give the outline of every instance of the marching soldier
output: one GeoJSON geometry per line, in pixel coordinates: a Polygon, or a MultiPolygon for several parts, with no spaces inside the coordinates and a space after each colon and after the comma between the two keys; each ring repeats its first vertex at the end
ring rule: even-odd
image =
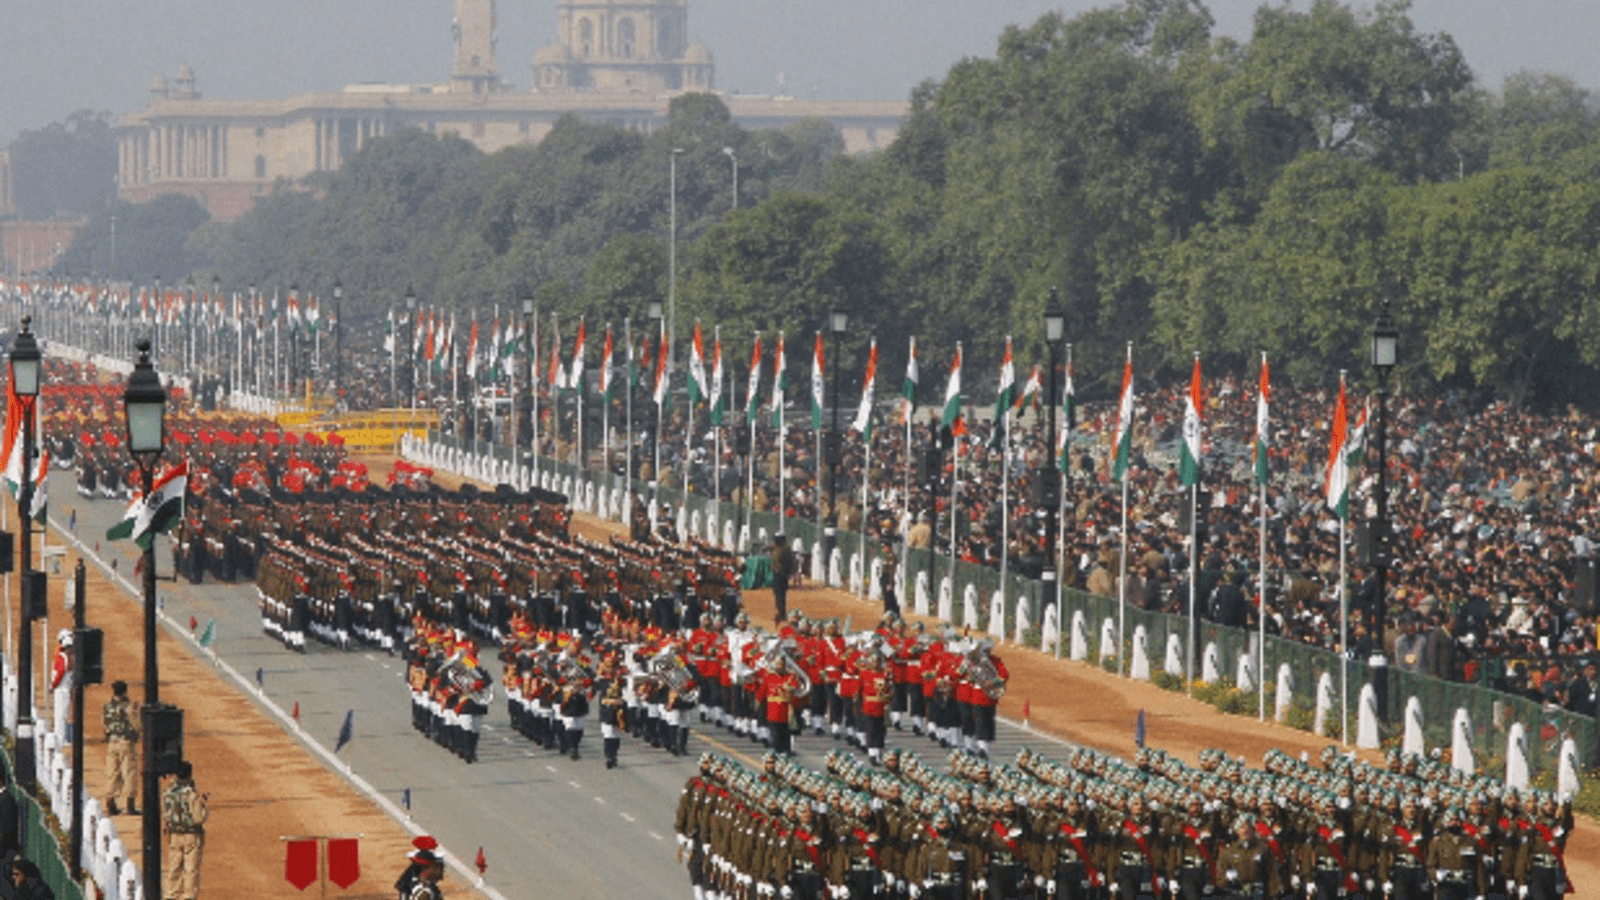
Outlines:
{"type": "Polygon", "coordinates": [[[618,764],[618,754],[621,742],[620,734],[625,729],[625,703],[622,693],[622,685],[620,680],[613,680],[608,685],[600,702],[601,709],[599,716],[606,769],[615,768],[618,764]]]}
{"type": "Polygon", "coordinates": [[[1400,802],[1400,817],[1389,824],[1380,853],[1379,874],[1383,892],[1394,900],[1418,900],[1426,896],[1423,885],[1427,880],[1425,863],[1428,846],[1426,827],[1418,815],[1418,801],[1416,795],[1408,794],[1400,802]]]}
{"type": "Polygon", "coordinates": [[[119,814],[117,798],[127,797],[127,814],[138,814],[134,797],[139,784],[135,751],[139,738],[133,706],[128,697],[128,687],[126,681],[118,680],[112,683],[113,697],[103,706],[103,719],[107,740],[106,766],[109,777],[107,811],[114,816],[119,814]]]}
{"type": "Polygon", "coordinates": [[[1164,830],[1168,838],[1168,855],[1166,870],[1173,882],[1173,893],[1182,900],[1198,900],[1210,892],[1215,881],[1215,865],[1218,837],[1215,818],[1205,810],[1203,798],[1197,793],[1190,793],[1183,811],[1174,815],[1169,827],[1164,830]]]}
{"type": "Polygon", "coordinates": [[[1463,816],[1459,809],[1449,806],[1439,817],[1440,828],[1429,843],[1426,868],[1433,876],[1435,884],[1434,900],[1466,900],[1470,897],[1483,896],[1486,892],[1486,880],[1482,861],[1476,843],[1462,828],[1463,816]]]}
{"type": "Polygon", "coordinates": [[[1247,814],[1238,817],[1234,824],[1234,839],[1219,851],[1217,866],[1219,873],[1218,896],[1226,900],[1264,900],[1277,895],[1277,886],[1270,882],[1272,867],[1268,859],[1270,853],[1261,841],[1256,831],[1254,817],[1247,814]]]}

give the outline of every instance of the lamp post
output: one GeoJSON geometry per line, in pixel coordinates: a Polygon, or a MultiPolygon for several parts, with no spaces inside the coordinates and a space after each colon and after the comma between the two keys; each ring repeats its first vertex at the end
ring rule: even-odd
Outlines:
{"type": "MultiPolygon", "coordinates": [[[[1057,615],[1057,656],[1060,652],[1061,616],[1062,611],[1057,566],[1060,555],[1058,545],[1058,516],[1061,503],[1061,475],[1058,451],[1053,449],[1048,455],[1048,462],[1042,474],[1039,501],[1045,512],[1044,550],[1046,557],[1041,576],[1044,603],[1055,603],[1057,615]]],[[[1059,292],[1053,287],[1050,296],[1050,305],[1044,315],[1048,360],[1047,370],[1049,383],[1048,421],[1045,439],[1048,447],[1054,448],[1057,434],[1058,383],[1056,369],[1060,347],[1063,342],[1065,319],[1059,308],[1059,292]]]]}
{"type": "MultiPolygon", "coordinates": [[[[537,356],[534,344],[533,324],[534,304],[532,297],[525,297],[521,300],[523,319],[524,351],[529,361],[527,386],[529,394],[527,405],[529,417],[530,452],[531,464],[534,468],[534,474],[537,475],[537,381],[533,374],[537,356]]],[[[519,471],[522,463],[519,459],[519,471]]],[[[514,436],[514,443],[519,439],[514,436]]]]}
{"type": "MultiPolygon", "coordinates": [[[[649,520],[651,533],[655,535],[659,508],[660,486],[660,456],[662,421],[662,403],[653,403],[655,411],[655,425],[652,432],[653,461],[650,485],[652,495],[649,520]]],[[[661,338],[664,334],[661,328],[663,310],[660,300],[653,300],[648,303],[647,309],[648,317],[656,323],[658,334],[656,368],[661,369],[663,365],[659,355],[666,352],[667,348],[661,338]]],[[[654,385],[651,381],[652,397],[654,385]]]]}
{"type": "MultiPolygon", "coordinates": [[[[167,394],[150,360],[150,342],[142,338],[136,345],[139,357],[124,391],[127,443],[129,451],[141,473],[143,496],[149,498],[152,489],[154,470],[163,452],[165,437],[164,422],[167,394]]],[[[145,734],[146,751],[142,758],[143,794],[142,864],[144,897],[162,897],[161,872],[159,774],[149,749],[152,736],[145,734]]],[[[148,732],[149,714],[159,706],[159,675],[157,655],[156,589],[154,541],[150,540],[143,550],[142,570],[144,643],[145,723],[148,732]]]]}
{"type": "Polygon", "coordinates": [[[829,329],[834,338],[834,361],[831,390],[832,413],[830,430],[825,447],[825,461],[829,467],[827,517],[824,526],[824,552],[825,568],[831,561],[837,538],[836,482],[843,455],[843,441],[839,421],[840,398],[839,393],[839,347],[849,326],[849,312],[836,306],[829,314],[829,329]]]}
{"type": "Polygon", "coordinates": [[[1389,720],[1388,669],[1384,638],[1387,613],[1386,586],[1388,571],[1392,562],[1387,490],[1387,402],[1390,376],[1397,362],[1398,331],[1390,314],[1389,300],[1385,298],[1371,333],[1371,363],[1378,380],[1378,415],[1374,440],[1378,470],[1375,494],[1375,514],[1371,524],[1371,560],[1376,576],[1373,631],[1375,638],[1368,664],[1376,698],[1378,720],[1386,724],[1389,720]]]}
{"type": "Polygon", "coordinates": [[[726,146],[722,148],[722,152],[729,157],[732,163],[732,201],[731,208],[736,210],[739,206],[739,192],[738,181],[739,165],[737,153],[732,146],[726,146]]]}
{"type": "Polygon", "coordinates": [[[670,221],[669,258],[669,286],[667,316],[667,347],[674,356],[669,356],[667,370],[669,374],[674,368],[673,363],[676,351],[675,328],[676,296],[676,165],[678,156],[684,152],[682,148],[673,147],[671,151],[670,163],[669,216],[670,221]]]}
{"type": "Polygon", "coordinates": [[[20,686],[15,746],[17,781],[23,789],[32,792],[36,784],[33,712],[33,648],[32,625],[36,610],[45,604],[42,587],[32,571],[31,532],[32,516],[35,403],[39,392],[42,355],[31,328],[31,316],[24,315],[21,321],[21,329],[12,346],[9,360],[12,385],[22,407],[23,470],[18,499],[18,516],[20,528],[21,624],[19,655],[20,686]]]}
{"type": "MultiPolygon", "coordinates": [[[[210,351],[207,355],[207,365],[213,370],[213,374],[220,374],[215,371],[217,367],[217,336],[221,329],[214,325],[204,331],[204,336],[210,351]]],[[[214,273],[212,281],[211,300],[212,305],[208,313],[215,314],[221,313],[223,309],[220,285],[220,277],[214,273]]],[[[219,321],[222,316],[218,315],[219,321]]]]}
{"type": "Polygon", "coordinates": [[[332,384],[335,407],[340,403],[340,393],[342,370],[342,302],[343,292],[341,280],[336,277],[333,285],[332,292],[334,303],[332,327],[334,359],[332,384]]]}
{"type": "Polygon", "coordinates": [[[261,352],[261,336],[260,319],[256,283],[252,280],[248,285],[248,305],[245,316],[253,322],[250,358],[251,378],[254,383],[254,389],[258,401],[262,393],[262,371],[260,358],[261,352]]]}

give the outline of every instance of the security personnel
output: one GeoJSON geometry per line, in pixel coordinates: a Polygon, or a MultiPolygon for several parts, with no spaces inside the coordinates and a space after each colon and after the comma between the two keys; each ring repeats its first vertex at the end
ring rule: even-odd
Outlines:
{"type": "Polygon", "coordinates": [[[182,760],[178,765],[175,782],[165,791],[162,800],[163,821],[168,833],[164,894],[170,900],[195,900],[198,894],[204,839],[204,824],[208,816],[206,797],[196,790],[192,777],[192,764],[182,760]]]}
{"type": "Polygon", "coordinates": [[[135,749],[138,745],[139,735],[133,706],[128,697],[128,684],[124,681],[118,680],[113,683],[113,697],[103,706],[103,719],[107,741],[106,767],[109,777],[107,809],[112,816],[119,814],[118,797],[127,797],[127,814],[138,814],[134,797],[139,784],[135,749]]]}
{"type": "Polygon", "coordinates": [[[1395,900],[1417,900],[1425,896],[1423,884],[1427,881],[1425,866],[1428,844],[1426,828],[1418,813],[1418,798],[1408,793],[1400,802],[1400,816],[1389,824],[1380,855],[1378,875],[1384,893],[1395,900]]]}
{"type": "Polygon", "coordinates": [[[1204,801],[1199,793],[1190,793],[1183,811],[1175,814],[1163,832],[1168,839],[1166,869],[1176,885],[1176,895],[1184,900],[1198,900],[1210,891],[1215,878],[1214,865],[1217,853],[1218,836],[1216,818],[1205,809],[1204,801]]]}

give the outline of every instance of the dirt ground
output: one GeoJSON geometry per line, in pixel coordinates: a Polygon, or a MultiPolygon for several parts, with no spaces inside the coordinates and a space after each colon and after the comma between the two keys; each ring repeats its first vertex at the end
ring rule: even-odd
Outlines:
{"type": "MultiPolygon", "coordinates": [[[[285,880],[285,852],[280,836],[360,836],[361,878],[346,891],[330,884],[330,894],[360,900],[394,897],[392,883],[404,867],[412,835],[325,766],[251,698],[243,695],[190,643],[163,632],[158,641],[162,700],[185,708],[185,755],[193,762],[197,787],[210,795],[201,887],[207,900],[319,896],[315,883],[303,894],[285,880]]],[[[144,697],[142,605],[123,594],[90,560],[87,564],[88,621],[105,630],[105,684],[90,686],[85,693],[85,791],[105,800],[104,733],[98,718],[113,680],[125,680],[136,702],[144,697]]],[[[123,815],[116,820],[122,841],[136,863],[142,853],[140,817],[123,815]]],[[[53,628],[71,620],[63,602],[67,576],[50,578],[53,628]]],[[[448,875],[444,885],[448,897],[473,897],[471,887],[448,875]]],[[[63,571],[70,574],[78,557],[69,551],[63,571]]]]}
{"type": "MultiPolygon", "coordinates": [[[[252,699],[241,695],[191,644],[162,633],[160,644],[163,698],[186,708],[186,753],[194,761],[199,788],[211,794],[202,894],[210,900],[307,896],[286,883],[280,835],[361,834],[362,878],[340,897],[386,898],[409,848],[410,834],[311,755],[252,699]]],[[[1020,721],[1026,704],[1030,727],[1115,753],[1131,754],[1137,712],[1146,712],[1147,745],[1163,748],[1194,763],[1201,748],[1218,747],[1257,763],[1270,747],[1317,754],[1326,743],[1304,733],[1242,717],[1226,716],[1180,695],[1105,673],[1090,665],[1056,660],[1038,652],[1007,645],[1002,651],[1012,679],[999,713],[1020,721]]],[[[107,631],[106,680],[127,679],[132,696],[142,697],[142,622],[139,604],[123,596],[89,564],[90,620],[107,631]]],[[[790,607],[818,617],[852,615],[857,623],[877,617],[877,606],[839,591],[808,586],[790,592],[790,607]]],[[[1600,885],[1600,834],[1592,821],[1584,820],[1570,841],[1567,860],[1576,885],[1600,885]]],[[[98,796],[105,782],[98,712],[110,693],[104,684],[87,691],[86,786],[98,796]]],[[[770,591],[752,591],[745,598],[755,620],[770,621],[773,605],[770,591]]],[[[52,578],[52,622],[67,622],[63,601],[64,578],[52,578]]],[[[139,849],[138,819],[124,816],[118,823],[125,843],[136,856],[139,849]]],[[[473,888],[452,874],[444,887],[449,897],[474,897],[473,888]]],[[[387,460],[368,460],[374,482],[382,484],[388,470],[387,460]]],[[[579,528],[598,537],[610,527],[580,517],[579,528]]],[[[440,475],[441,484],[457,481],[440,475]]]]}

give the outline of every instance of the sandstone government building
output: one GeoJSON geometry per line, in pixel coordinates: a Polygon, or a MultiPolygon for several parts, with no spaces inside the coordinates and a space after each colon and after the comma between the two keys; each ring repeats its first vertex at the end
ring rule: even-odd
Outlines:
{"type": "MultiPolygon", "coordinates": [[[[166,193],[194,196],[217,220],[235,221],[281,180],[296,181],[314,172],[334,170],[370,140],[411,126],[436,134],[455,133],[487,152],[539,141],[564,114],[649,131],[666,124],[670,99],[684,93],[715,90],[713,55],[702,43],[689,41],[687,0],[557,0],[559,40],[534,54],[531,91],[512,90],[501,79],[495,55],[495,0],[455,0],[453,66],[448,82],[428,85],[363,84],[279,100],[245,101],[202,98],[194,72],[184,65],[172,78],[159,74],[151,85],[148,105],[118,122],[118,195],[135,204],[166,193]]],[[[849,153],[886,147],[907,113],[905,102],[803,100],[782,96],[722,96],[736,122],[749,129],[781,127],[806,118],[826,119],[839,128],[849,153]]]]}

